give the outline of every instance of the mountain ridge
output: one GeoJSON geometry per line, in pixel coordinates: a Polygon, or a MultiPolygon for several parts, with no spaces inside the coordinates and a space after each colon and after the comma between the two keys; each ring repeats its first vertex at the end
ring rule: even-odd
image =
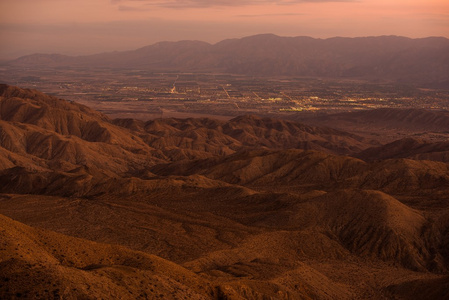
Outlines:
{"type": "Polygon", "coordinates": [[[306,37],[283,37],[267,34],[226,40],[213,44],[197,41],[161,42],[130,51],[104,53],[86,56],[69,57],[60,55],[50,55],[40,54],[25,56],[9,62],[10,65],[23,66],[44,66],[48,67],[67,66],[90,67],[135,68],[159,71],[198,72],[220,72],[256,76],[291,76],[337,78],[351,78],[424,84],[447,84],[449,69],[449,40],[441,37],[434,37],[415,39],[393,36],[350,38],[339,37],[324,39],[317,39],[306,37]]]}

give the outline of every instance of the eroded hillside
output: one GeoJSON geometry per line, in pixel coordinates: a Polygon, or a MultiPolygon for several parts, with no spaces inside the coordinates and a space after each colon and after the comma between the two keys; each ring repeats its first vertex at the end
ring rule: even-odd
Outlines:
{"type": "Polygon", "coordinates": [[[409,299],[446,299],[449,271],[449,166],[445,157],[447,145],[408,139],[385,145],[348,132],[294,122],[251,116],[238,117],[226,122],[207,119],[161,119],[145,122],[129,119],[113,120],[84,106],[28,90],[2,85],[0,89],[0,206],[1,246],[0,268],[2,297],[55,298],[95,298],[236,299],[409,299]]]}

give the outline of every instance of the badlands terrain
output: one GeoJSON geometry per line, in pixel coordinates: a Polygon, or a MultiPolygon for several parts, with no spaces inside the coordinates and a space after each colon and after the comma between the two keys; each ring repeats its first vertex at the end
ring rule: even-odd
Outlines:
{"type": "Polygon", "coordinates": [[[374,299],[449,299],[449,143],[443,139],[420,139],[420,132],[436,136],[448,134],[449,120],[448,112],[415,110],[381,110],[331,116],[322,119],[289,121],[246,115],[223,121],[208,119],[156,119],[145,122],[132,119],[112,119],[83,105],[49,96],[39,92],[0,84],[0,299],[374,299]],[[401,139],[385,141],[380,130],[402,130],[401,139]],[[364,127],[356,126],[364,120],[372,125],[364,127]]]}

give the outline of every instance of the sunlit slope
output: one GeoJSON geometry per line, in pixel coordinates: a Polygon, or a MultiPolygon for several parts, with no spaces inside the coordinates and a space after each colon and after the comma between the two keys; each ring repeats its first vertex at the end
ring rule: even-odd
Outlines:
{"type": "Polygon", "coordinates": [[[3,299],[18,298],[40,299],[49,298],[79,299],[118,298],[124,299],[151,298],[177,299],[186,297],[192,299],[207,299],[212,296],[214,292],[205,280],[177,265],[152,255],[127,249],[123,247],[101,244],[29,227],[0,215],[1,254],[0,267],[0,276],[3,283],[0,288],[0,294],[3,299]]]}

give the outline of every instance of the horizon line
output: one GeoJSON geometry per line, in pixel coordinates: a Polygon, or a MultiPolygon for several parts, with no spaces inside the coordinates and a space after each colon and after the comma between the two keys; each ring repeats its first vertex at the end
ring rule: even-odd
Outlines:
{"type": "Polygon", "coordinates": [[[225,41],[234,40],[240,40],[253,37],[262,36],[272,36],[282,38],[307,38],[317,40],[326,40],[339,38],[344,39],[352,39],[375,38],[388,37],[403,38],[413,40],[426,39],[433,38],[437,38],[449,40],[449,37],[441,36],[410,37],[401,35],[387,34],[379,35],[357,36],[334,36],[322,38],[320,37],[315,37],[304,35],[292,36],[273,34],[275,33],[261,33],[257,34],[240,37],[232,38],[226,38],[214,43],[213,43],[198,39],[191,39],[169,40],[162,40],[149,44],[141,46],[137,46],[126,50],[119,50],[113,49],[105,51],[95,52],[90,52],[82,54],[65,54],[62,52],[32,52],[28,54],[8,58],[6,57],[0,57],[0,63],[11,61],[25,57],[35,55],[56,55],[68,57],[80,57],[112,53],[133,51],[141,49],[163,43],[170,43],[193,42],[199,42],[207,44],[213,46],[225,41]]]}

